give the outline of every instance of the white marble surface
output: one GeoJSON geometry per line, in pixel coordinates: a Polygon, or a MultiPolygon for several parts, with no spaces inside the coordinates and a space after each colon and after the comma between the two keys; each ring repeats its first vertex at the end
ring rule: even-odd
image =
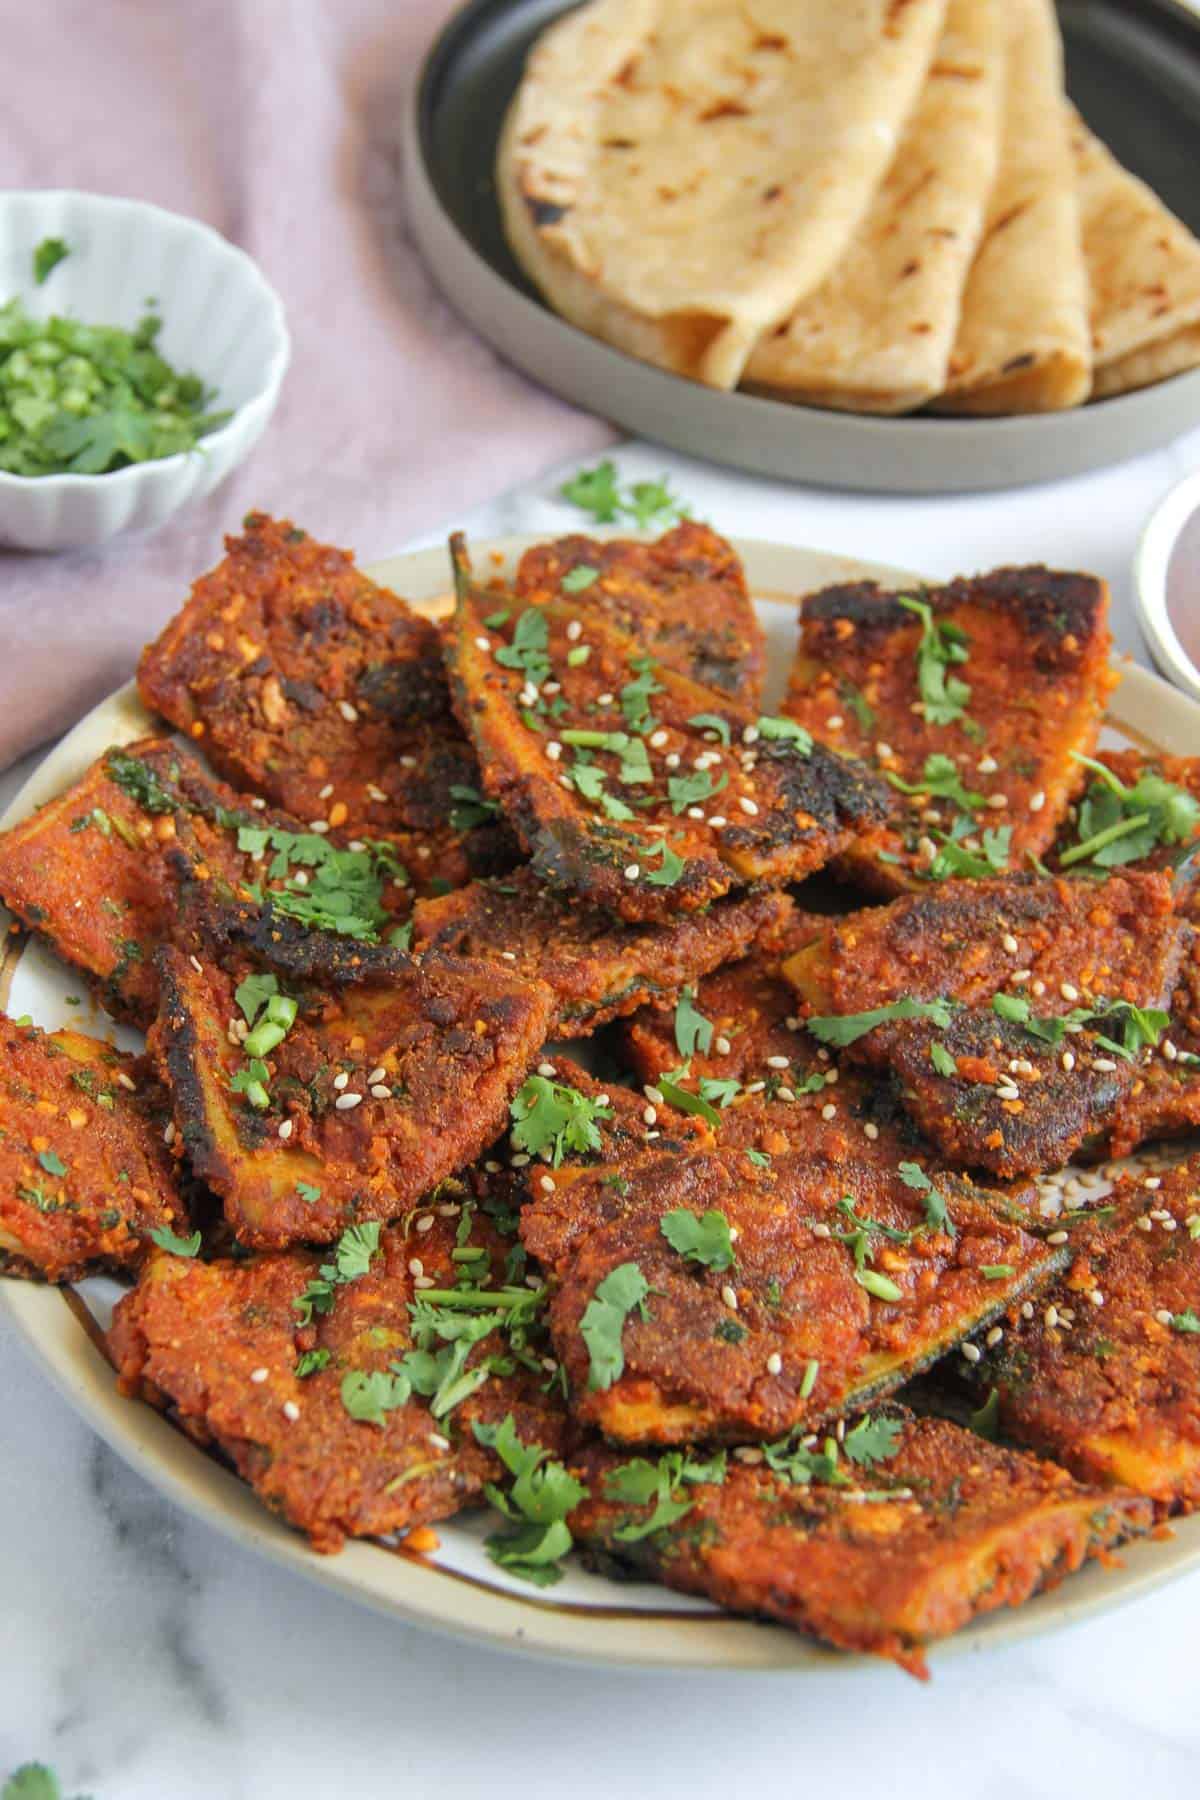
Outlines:
{"type": "MultiPolygon", "coordinates": [[[[840,1666],[797,1677],[628,1676],[538,1665],[464,1647],[363,1612],[250,1557],[169,1505],[95,1439],[0,1326],[0,1773],[33,1756],[55,1765],[66,1788],[107,1800],[267,1800],[297,1795],[472,1800],[485,1793],[528,1800],[608,1800],[609,1796],[783,1795],[842,1787],[931,1800],[1013,1800],[1013,1795],[1123,1800],[1137,1789],[1163,1797],[1195,1792],[1200,1744],[1195,1668],[1200,1577],[1191,1577],[1102,1619],[1023,1646],[934,1665],[934,1685],[923,1690],[892,1669],[840,1666]]],[[[1096,569],[1113,583],[1118,645],[1139,652],[1129,599],[1131,556],[1143,517],[1176,477],[1200,465],[1200,432],[1169,450],[1095,477],[1005,494],[936,500],[835,495],[731,476],[642,445],[618,454],[627,475],[669,473],[698,514],[729,533],[773,537],[910,565],[938,576],[1012,560],[1042,560],[1096,569]]],[[[477,534],[572,527],[577,518],[553,499],[557,477],[533,494],[509,496],[464,522],[477,534]]],[[[0,778],[0,802],[12,795],[20,770],[0,778]]]]}

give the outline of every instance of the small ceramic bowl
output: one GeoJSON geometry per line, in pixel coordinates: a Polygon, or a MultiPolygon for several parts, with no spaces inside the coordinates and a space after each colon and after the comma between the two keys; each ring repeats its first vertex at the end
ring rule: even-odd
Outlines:
{"type": "Polygon", "coordinates": [[[1159,504],[1142,532],[1135,563],[1135,592],[1139,621],[1157,666],[1174,684],[1200,700],[1200,471],[1179,482],[1159,504]]]}
{"type": "Polygon", "coordinates": [[[250,258],[206,225],[147,203],[81,191],[0,191],[0,303],[18,294],[32,315],[68,314],[84,323],[135,327],[152,297],[163,322],[157,346],[177,369],[197,373],[214,392],[213,410],[234,409],[230,421],[202,439],[194,450],[100,474],[60,474],[29,478],[0,471],[0,544],[34,551],[98,546],[122,531],[155,529],[183,505],[208,495],[245,458],[260,437],[274,409],[291,350],[282,303],[250,258]],[[34,284],[33,252],[46,237],[60,237],[71,249],[42,286],[34,284]]]}

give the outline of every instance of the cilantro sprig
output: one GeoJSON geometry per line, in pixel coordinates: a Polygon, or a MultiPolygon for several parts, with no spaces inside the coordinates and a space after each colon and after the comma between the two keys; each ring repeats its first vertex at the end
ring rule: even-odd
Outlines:
{"type": "Polygon", "coordinates": [[[1084,862],[1107,869],[1142,860],[1158,846],[1189,843],[1200,828],[1200,802],[1185,789],[1152,772],[1143,773],[1132,787],[1122,782],[1113,771],[1095,759],[1073,752],[1074,759],[1097,775],[1079,808],[1077,842],[1060,856],[1060,866],[1065,869],[1084,862]]]}
{"type": "Polygon", "coordinates": [[[598,1285],[582,1316],[580,1330],[589,1353],[589,1391],[608,1390],[623,1373],[625,1364],[622,1336],[626,1320],[635,1309],[644,1321],[650,1318],[647,1302],[652,1290],[637,1263],[629,1261],[614,1268],[598,1285]]]}
{"type": "Polygon", "coordinates": [[[333,1309],[337,1288],[357,1280],[368,1273],[372,1259],[379,1253],[381,1224],[373,1221],[347,1227],[337,1242],[331,1262],[321,1265],[317,1275],[310,1278],[304,1290],[292,1303],[302,1326],[309,1326],[315,1315],[326,1315],[333,1309]]]}
{"type": "Polygon", "coordinates": [[[735,1260],[729,1221],[724,1212],[713,1208],[700,1216],[683,1207],[664,1214],[660,1222],[661,1235],[684,1259],[719,1273],[730,1269],[735,1260]]]}
{"type": "Polygon", "coordinates": [[[1130,1002],[1106,1002],[1094,1008],[1075,1008],[1066,1014],[1041,1017],[1034,1014],[1030,1003],[1025,997],[999,992],[992,998],[992,1010],[1000,1018],[1020,1026],[1027,1034],[1052,1047],[1061,1044],[1065,1037],[1090,1028],[1095,1042],[1120,1058],[1132,1061],[1145,1049],[1155,1049],[1171,1022],[1170,1013],[1157,1009],[1141,1008],[1130,1002]],[[1114,1034],[1120,1032],[1120,1041],[1114,1034]]]}
{"type": "Polygon", "coordinates": [[[910,783],[892,771],[885,771],[887,782],[905,795],[927,794],[932,798],[948,799],[964,813],[972,813],[983,804],[985,796],[980,792],[965,788],[954,760],[943,753],[932,753],[926,757],[920,781],[910,783]]]}
{"type": "Polygon", "coordinates": [[[676,1046],[681,1056],[689,1059],[697,1050],[705,1055],[711,1047],[714,1029],[712,1022],[699,1011],[695,1004],[695,990],[689,985],[682,989],[674,1014],[674,1034],[676,1046]]]}
{"type": "Polygon", "coordinates": [[[491,1482],[483,1489],[490,1503],[515,1525],[516,1529],[495,1534],[485,1542],[489,1558],[504,1570],[538,1586],[551,1586],[562,1577],[562,1560],[573,1546],[572,1535],[566,1521],[569,1514],[588,1497],[588,1490],[540,1445],[521,1442],[511,1412],[498,1424],[471,1422],[476,1441],[497,1456],[512,1479],[506,1490],[491,1482]]]}
{"type": "Polygon", "coordinates": [[[724,1484],[727,1471],[726,1453],[720,1450],[707,1460],[702,1460],[685,1451],[669,1451],[656,1459],[636,1458],[610,1471],[605,1480],[605,1498],[622,1504],[644,1506],[653,1502],[653,1511],[643,1520],[629,1520],[614,1530],[613,1537],[620,1542],[636,1542],[649,1537],[680,1520],[693,1510],[694,1500],[677,1497],[683,1487],[724,1484]]]}
{"type": "Polygon", "coordinates": [[[922,629],[916,652],[918,687],[923,705],[926,722],[932,725],[946,725],[962,721],[971,695],[971,688],[964,680],[950,672],[952,668],[968,661],[968,640],[960,628],[951,622],[935,620],[931,606],[918,598],[902,597],[899,604],[918,616],[922,629]]]}
{"type": "Polygon", "coordinates": [[[666,475],[658,481],[637,481],[626,486],[622,484],[615,464],[607,458],[593,468],[581,469],[559,488],[560,496],[602,524],[616,523],[620,518],[630,518],[640,530],[658,523],[670,524],[688,515],[688,507],[673,493],[666,475]]]}
{"type": "Polygon", "coordinates": [[[857,1014],[814,1016],[805,1021],[807,1030],[823,1044],[838,1047],[848,1046],[882,1024],[920,1019],[932,1021],[942,1031],[950,1025],[953,1003],[945,998],[926,1002],[905,998],[896,1002],[857,1014]]]}
{"type": "Polygon", "coordinates": [[[526,1080],[510,1104],[511,1140],[516,1148],[533,1156],[543,1156],[557,1169],[567,1155],[581,1156],[598,1151],[602,1146],[601,1123],[613,1117],[612,1108],[572,1087],[541,1075],[533,1075],[526,1080]]]}

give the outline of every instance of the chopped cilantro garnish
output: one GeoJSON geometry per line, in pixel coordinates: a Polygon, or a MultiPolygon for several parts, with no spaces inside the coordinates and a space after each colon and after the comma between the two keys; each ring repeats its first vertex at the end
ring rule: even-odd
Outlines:
{"type": "Polygon", "coordinates": [[[621,1376],[625,1367],[622,1337],[625,1322],[630,1312],[636,1309],[644,1321],[650,1317],[646,1301],[652,1291],[636,1262],[627,1262],[613,1269],[598,1285],[582,1316],[580,1331],[589,1352],[589,1371],[588,1386],[590,1390],[607,1389],[621,1376]]]}
{"type": "Polygon", "coordinates": [[[666,476],[659,481],[641,481],[622,487],[615,464],[608,458],[593,468],[580,470],[560,488],[560,496],[582,510],[591,514],[597,523],[615,523],[621,515],[632,519],[638,528],[644,529],[656,522],[671,523],[686,515],[686,506],[673,494],[666,476]]]}
{"type": "Polygon", "coordinates": [[[303,1352],[296,1363],[295,1372],[298,1379],[305,1379],[327,1367],[331,1360],[331,1352],[326,1348],[321,1347],[303,1352]]]}
{"type": "Polygon", "coordinates": [[[521,671],[535,687],[539,687],[549,677],[550,665],[548,651],[549,631],[546,616],[538,607],[530,605],[517,618],[510,644],[500,646],[494,653],[495,661],[501,666],[521,671]]]}
{"type": "Polygon", "coordinates": [[[149,1233],[152,1242],[159,1248],[173,1255],[185,1258],[194,1258],[199,1252],[202,1240],[200,1231],[196,1231],[186,1238],[179,1237],[168,1227],[159,1227],[149,1233]]]}
{"type": "Polygon", "coordinates": [[[731,740],[730,726],[725,718],[712,713],[702,713],[689,717],[687,723],[691,726],[716,733],[723,745],[729,747],[731,740]]]}
{"type": "Polygon", "coordinates": [[[18,296],[0,307],[0,418],[5,428],[0,438],[0,470],[20,476],[38,477],[63,472],[96,474],[194,449],[201,438],[227,421],[232,414],[208,412],[210,396],[199,377],[175,370],[154,348],[162,319],[150,312],[132,332],[115,326],[91,325],[62,315],[40,320],[29,315],[18,296]]]}
{"type": "Polygon", "coordinates": [[[891,771],[885,771],[886,778],[893,787],[906,794],[927,794],[931,797],[948,799],[964,812],[973,812],[984,803],[983,793],[965,788],[953,759],[942,753],[933,753],[926,757],[921,780],[911,784],[891,771]]]}
{"type": "Polygon", "coordinates": [[[763,1446],[765,1462],[772,1471],[795,1485],[807,1486],[814,1482],[839,1486],[849,1486],[849,1477],[838,1468],[839,1453],[836,1438],[827,1437],[820,1451],[806,1447],[800,1440],[804,1430],[800,1428],[785,1438],[763,1446]]]}
{"type": "Polygon", "coordinates": [[[837,691],[839,698],[853,713],[860,729],[864,732],[872,730],[876,721],[876,714],[859,688],[847,678],[840,678],[837,683],[837,691]]]}
{"type": "Polygon", "coordinates": [[[564,592],[574,594],[589,588],[599,577],[599,570],[593,566],[585,564],[577,564],[562,578],[561,587],[564,592]]]}
{"type": "Polygon", "coordinates": [[[722,771],[720,780],[714,783],[710,770],[704,769],[685,775],[669,777],[667,784],[668,796],[672,810],[677,815],[683,813],[688,807],[700,805],[723,791],[728,784],[728,775],[722,771]]]}
{"type": "Polygon", "coordinates": [[[619,698],[622,712],[631,731],[644,731],[654,723],[649,700],[653,694],[663,691],[662,684],[655,679],[654,670],[657,666],[651,658],[636,658],[631,664],[635,677],[621,688],[619,698]]]}
{"type": "Polygon", "coordinates": [[[657,854],[661,858],[659,868],[647,872],[645,879],[649,885],[665,887],[675,885],[686,870],[686,862],[668,844],[665,838],[644,848],[641,855],[646,858],[657,854]]]}
{"type": "Polygon", "coordinates": [[[32,269],[36,284],[42,286],[55,267],[71,254],[70,247],[62,237],[48,236],[40,241],[33,252],[32,269]]]}
{"type": "Polygon", "coordinates": [[[1060,863],[1064,870],[1086,860],[1101,868],[1111,868],[1143,859],[1157,846],[1188,843],[1200,827],[1200,802],[1186,790],[1151,772],[1144,773],[1132,787],[1125,784],[1102,763],[1073,751],[1074,759],[1093,771],[1097,777],[1079,808],[1078,841],[1061,856],[1060,863]]]}
{"type": "Polygon", "coordinates": [[[684,1259],[719,1272],[731,1269],[735,1260],[728,1218],[722,1210],[712,1209],[699,1216],[684,1207],[664,1214],[660,1222],[660,1229],[664,1238],[684,1259]]]}
{"type": "Polygon", "coordinates": [[[809,1032],[824,1044],[843,1047],[853,1043],[882,1024],[917,1019],[929,1019],[942,1031],[949,1026],[953,1002],[942,999],[925,1002],[906,998],[894,1003],[858,1014],[819,1016],[808,1019],[805,1024],[809,1032]]]}
{"type": "Polygon", "coordinates": [[[408,1377],[394,1368],[389,1371],[364,1372],[357,1370],[348,1371],[343,1377],[340,1390],[343,1407],[350,1417],[357,1421],[381,1427],[386,1426],[386,1414],[407,1403],[411,1397],[412,1385],[408,1377]]]}
{"type": "Polygon", "coordinates": [[[320,1187],[298,1180],[295,1185],[295,1190],[298,1197],[307,1204],[311,1204],[320,1199],[322,1191],[320,1187]]]}
{"type": "Polygon", "coordinates": [[[1186,1334],[1200,1334],[1200,1319],[1194,1310],[1189,1309],[1183,1312],[1173,1314],[1171,1320],[1172,1327],[1175,1331],[1186,1334]]]}
{"type": "Polygon", "coordinates": [[[858,1466],[869,1466],[889,1459],[893,1456],[902,1433],[902,1426],[899,1421],[883,1416],[874,1417],[866,1416],[844,1435],[843,1446],[846,1455],[858,1466]]]}
{"type": "Polygon", "coordinates": [[[917,676],[926,722],[932,725],[946,725],[963,720],[971,692],[969,685],[959,677],[949,673],[951,666],[964,664],[968,659],[967,638],[960,628],[949,622],[935,621],[931,605],[916,598],[901,598],[899,604],[918,616],[923,630],[917,648],[917,676]]]}
{"type": "Polygon", "coordinates": [[[946,1200],[921,1167],[913,1161],[902,1161],[898,1166],[898,1173],[906,1186],[923,1195],[926,1225],[931,1230],[956,1235],[956,1228],[949,1216],[946,1200]]]}
{"type": "Polygon", "coordinates": [[[450,814],[451,829],[456,832],[467,832],[499,815],[501,809],[498,803],[487,798],[473,787],[460,784],[451,784],[450,796],[456,803],[450,814]]]}
{"type": "Polygon", "coordinates": [[[493,1451],[513,1478],[506,1491],[489,1482],[484,1489],[490,1502],[517,1526],[515,1530],[495,1534],[486,1541],[487,1553],[498,1566],[538,1586],[549,1586],[561,1578],[561,1563],[573,1541],[565,1519],[587,1496],[587,1490],[542,1445],[521,1443],[512,1414],[495,1425],[473,1420],[472,1429],[478,1444],[493,1451]]]}
{"type": "Polygon", "coordinates": [[[622,1542],[639,1541],[676,1522],[692,1510],[693,1501],[675,1498],[677,1491],[685,1486],[723,1484],[726,1474],[726,1454],[722,1450],[706,1461],[697,1460],[688,1451],[669,1451],[653,1461],[638,1457],[610,1471],[605,1482],[605,1499],[640,1507],[654,1502],[653,1511],[645,1520],[629,1521],[615,1529],[613,1537],[622,1542]]]}
{"type": "Polygon", "coordinates": [[[935,1071],[942,1076],[951,1077],[957,1075],[957,1063],[955,1058],[941,1042],[933,1041],[929,1049],[930,1060],[935,1071]]]}
{"type": "Polygon", "coordinates": [[[962,840],[972,835],[972,819],[962,813],[953,821],[949,834],[930,827],[930,835],[941,844],[927,869],[917,871],[919,878],[938,881],[954,877],[983,878],[1006,872],[1011,849],[1012,826],[985,829],[982,833],[979,851],[968,850],[962,840]]]}
{"type": "Polygon", "coordinates": [[[809,756],[813,747],[813,740],[810,732],[790,718],[764,715],[757,718],[757,728],[763,740],[788,742],[799,755],[809,756]]]}
{"type": "Polygon", "coordinates": [[[1087,1028],[1092,1029],[1099,1044],[1124,1059],[1131,1060],[1145,1048],[1154,1048],[1171,1024],[1170,1014],[1161,1010],[1140,1008],[1129,1002],[1104,1003],[1095,1008],[1075,1008],[1066,1014],[1040,1017],[1034,1015],[1029,1001],[1023,997],[1000,992],[992,997],[992,1010],[1005,1021],[1017,1024],[1031,1036],[1051,1046],[1058,1046],[1066,1036],[1087,1028]],[[1119,1042],[1111,1034],[1118,1029],[1122,1035],[1119,1042]],[[1104,1032],[1096,1031],[1099,1026],[1107,1027],[1104,1032]]]}
{"type": "Polygon", "coordinates": [[[348,1227],[337,1242],[331,1262],[320,1266],[318,1275],[310,1278],[303,1293],[291,1303],[302,1325],[311,1325],[314,1314],[328,1314],[333,1306],[337,1287],[359,1279],[368,1272],[372,1258],[379,1252],[380,1224],[373,1221],[348,1227]]]}
{"type": "Polygon", "coordinates": [[[66,1176],[68,1172],[67,1166],[52,1149],[38,1153],[38,1161],[43,1170],[50,1175],[58,1177],[66,1176]]]}
{"type": "Polygon", "coordinates": [[[695,1007],[695,990],[688,986],[683,988],[675,1009],[674,1020],[674,1033],[676,1046],[681,1056],[689,1058],[698,1050],[702,1053],[707,1053],[711,1045],[713,1034],[713,1024],[695,1007]]]}
{"type": "Polygon", "coordinates": [[[598,1122],[613,1118],[612,1110],[574,1088],[540,1075],[528,1077],[510,1104],[511,1140],[518,1150],[537,1156],[549,1151],[548,1159],[557,1169],[566,1155],[583,1155],[600,1150],[602,1141],[598,1122]]]}

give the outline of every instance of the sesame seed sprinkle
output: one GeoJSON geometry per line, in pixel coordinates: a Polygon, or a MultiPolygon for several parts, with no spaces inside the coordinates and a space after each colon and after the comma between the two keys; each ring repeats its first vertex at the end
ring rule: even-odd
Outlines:
{"type": "Polygon", "coordinates": [[[341,1072],[334,1077],[333,1084],[334,1088],[338,1090],[343,1090],[347,1087],[349,1080],[349,1075],[345,1072],[341,1072]]]}
{"type": "Polygon", "coordinates": [[[252,1383],[257,1384],[262,1384],[267,1381],[269,1372],[265,1366],[260,1366],[252,1371],[249,1378],[252,1383]]]}
{"type": "Polygon", "coordinates": [[[348,723],[355,723],[358,718],[358,711],[352,703],[342,698],[338,703],[338,709],[343,719],[348,723]]]}
{"type": "Polygon", "coordinates": [[[371,1096],[379,1100],[385,1100],[391,1098],[391,1091],[389,1087],[381,1083],[376,1084],[372,1084],[369,1089],[371,1096]]]}
{"type": "Polygon", "coordinates": [[[777,1352],[773,1352],[768,1356],[766,1364],[767,1372],[772,1375],[779,1375],[782,1370],[782,1356],[777,1352]]]}
{"type": "Polygon", "coordinates": [[[717,1054],[722,1056],[730,1054],[731,1044],[729,1039],[723,1035],[718,1035],[714,1040],[714,1048],[717,1054]]]}
{"type": "Polygon", "coordinates": [[[358,1106],[363,1101],[363,1094],[355,1092],[346,1092],[339,1095],[335,1102],[335,1110],[349,1111],[358,1106]]]}
{"type": "Polygon", "coordinates": [[[821,1107],[821,1118],[826,1121],[832,1120],[836,1116],[837,1110],[835,1103],[830,1102],[821,1107]]]}
{"type": "Polygon", "coordinates": [[[730,1284],[725,1284],[721,1290],[721,1298],[726,1307],[735,1312],[738,1308],[738,1300],[736,1292],[730,1284]]]}
{"type": "Polygon", "coordinates": [[[300,1408],[294,1401],[288,1400],[282,1405],[282,1411],[285,1418],[290,1422],[295,1422],[299,1420],[300,1416],[300,1408]]]}
{"type": "Polygon", "coordinates": [[[640,866],[636,863],[631,863],[624,868],[624,877],[627,881],[634,882],[640,877],[640,866]]]}
{"type": "Polygon", "coordinates": [[[289,1117],[280,1122],[277,1133],[280,1139],[285,1141],[291,1137],[294,1127],[294,1121],[289,1117]]]}
{"type": "Polygon", "coordinates": [[[982,1353],[976,1344],[966,1343],[962,1347],[962,1353],[964,1358],[971,1364],[976,1364],[980,1362],[982,1353]]]}

